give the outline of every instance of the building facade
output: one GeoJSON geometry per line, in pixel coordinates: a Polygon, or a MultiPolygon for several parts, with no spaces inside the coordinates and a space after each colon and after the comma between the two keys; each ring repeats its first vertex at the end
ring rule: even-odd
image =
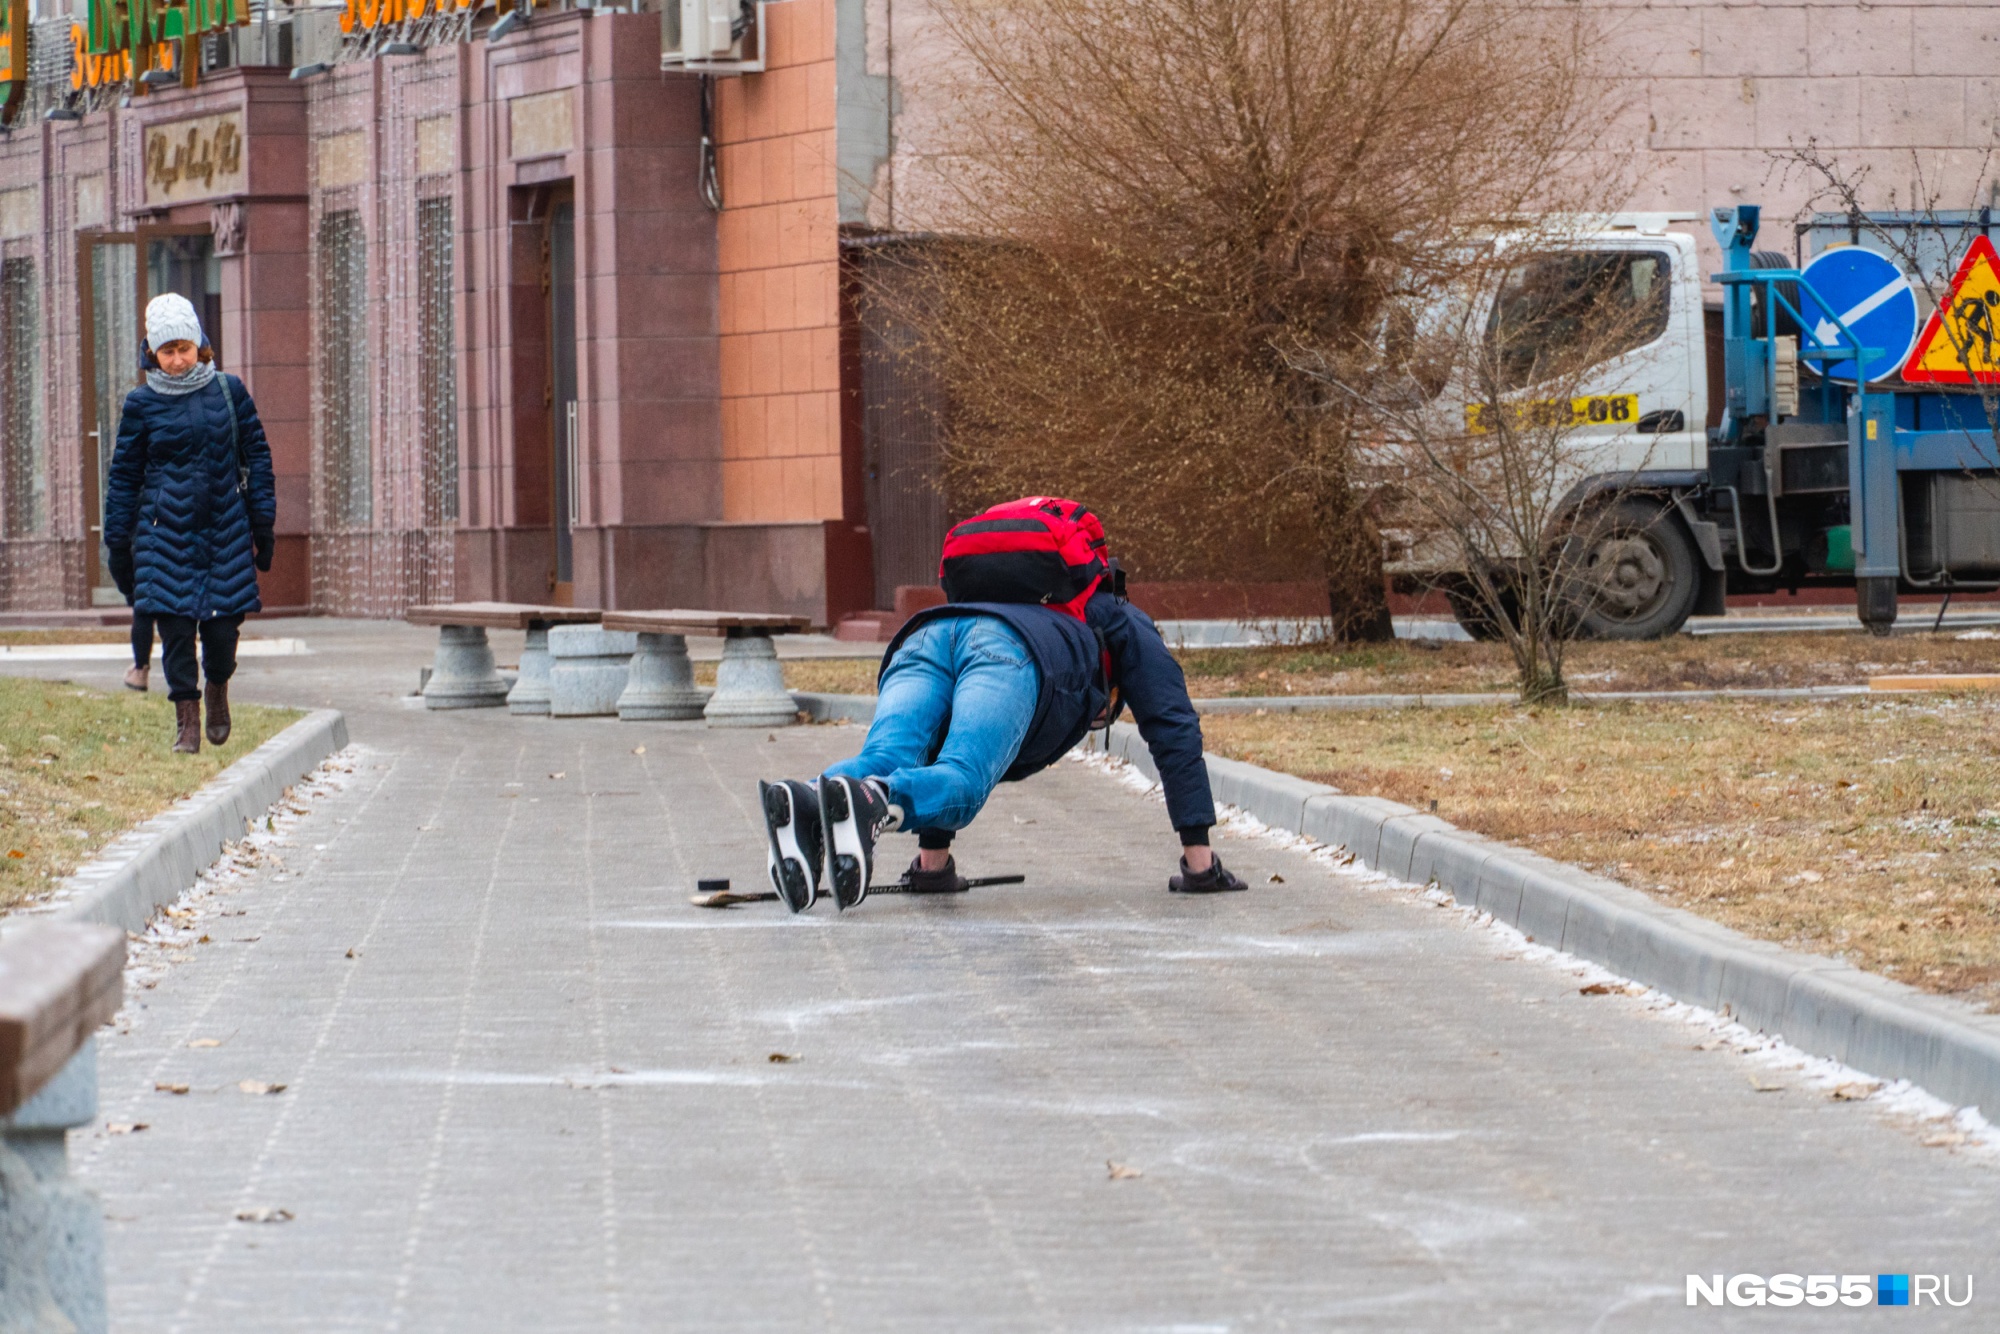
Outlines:
{"type": "MultiPolygon", "coordinates": [[[[930,578],[946,518],[927,410],[936,388],[883,370],[897,331],[857,324],[846,279],[921,217],[958,71],[925,0],[784,0],[758,7],[761,70],[705,77],[661,70],[663,15],[641,8],[524,8],[498,41],[488,38],[512,10],[411,0],[351,0],[346,10],[272,7],[219,34],[105,55],[63,14],[30,23],[32,87],[0,147],[0,613],[117,605],[96,546],[102,491],[123,394],[138,380],[139,315],[150,293],[183,290],[203,310],[224,366],[245,379],[267,424],[279,482],[279,552],[263,587],[266,608],[387,616],[419,601],[491,599],[619,607],[698,605],[799,612],[826,626],[930,578]],[[133,75],[172,60],[177,77],[133,75]]],[[[1996,131],[2000,23],[1990,5],[1692,4],[1617,7],[1636,91],[1631,133],[1649,154],[1637,206],[1680,210],[1757,197],[1782,216],[1802,187],[1775,174],[1770,153],[1809,140],[1873,171],[1877,201],[1912,174],[1912,150],[1946,176],[1971,173],[1996,131]]]]}

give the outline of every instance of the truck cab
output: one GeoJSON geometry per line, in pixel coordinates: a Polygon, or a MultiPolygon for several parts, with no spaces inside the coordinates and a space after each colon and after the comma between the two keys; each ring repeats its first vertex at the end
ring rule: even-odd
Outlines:
{"type": "MultiPolygon", "coordinates": [[[[1697,214],[1630,214],[1509,268],[1476,316],[1490,338],[1518,307],[1534,309],[1545,343],[1564,336],[1561,302],[1619,300],[1631,314],[1616,345],[1591,349],[1597,360],[1577,381],[1576,426],[1567,433],[1559,513],[1601,517],[1576,529],[1591,546],[1584,561],[1595,585],[1583,632],[1601,638],[1651,638],[1676,632],[1690,614],[1721,614],[1726,594],[1819,586],[1854,587],[1861,622],[1886,634],[1901,592],[2000,588],[2000,461],[1993,430],[2000,407],[2000,367],[1968,365],[1962,386],[1904,382],[1897,349],[1872,348],[1849,326],[1881,303],[1882,293],[1860,301],[1818,291],[1802,261],[1845,245],[1867,246],[1909,278],[1912,265],[1931,272],[1913,305],[1928,315],[1937,278],[1992,229],[1991,214],[1821,216],[1796,231],[1793,254],[1755,249],[1760,210],[1746,205],[1714,209],[1707,220],[1725,254],[1722,304],[1705,308],[1695,239],[1666,229],[1697,214]],[[1873,378],[1857,385],[1853,371],[1865,363],[1873,378]]],[[[1385,564],[1391,575],[1452,590],[1453,574],[1426,545],[1385,529],[1385,564]]],[[[1533,398],[1535,352],[1497,354],[1501,392],[1533,398]]],[[[1483,609],[1453,596],[1460,622],[1476,635],[1489,630],[1483,609]]]]}

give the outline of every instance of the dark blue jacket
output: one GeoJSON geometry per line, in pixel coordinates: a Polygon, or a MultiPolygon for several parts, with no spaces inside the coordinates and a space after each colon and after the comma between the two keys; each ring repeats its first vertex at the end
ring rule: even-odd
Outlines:
{"type": "Polygon", "coordinates": [[[275,526],[275,491],[270,452],[254,405],[239,379],[219,375],[202,389],[183,396],[164,396],[146,385],[133,390],[124,402],[104,505],[104,542],[111,550],[130,544],[134,559],[134,607],[142,612],[206,619],[261,610],[254,560],[253,532],[275,526]],[[234,399],[242,456],[248,467],[248,492],[238,491],[238,462],[222,383],[226,377],[234,399]]]}
{"type": "Polygon", "coordinates": [[[1102,726],[1128,705],[1159,772],[1171,822],[1176,829],[1213,825],[1215,816],[1198,717],[1187,692],[1184,675],[1149,617],[1125,601],[1100,592],[1086,606],[1087,625],[1066,614],[1033,604],[965,603],[928,608],[909,619],[882,657],[884,670],[904,639],[924,622],[950,616],[989,615],[1007,622],[1022,637],[1041,674],[1040,696],[1027,735],[1003,781],[1016,781],[1051,765],[1081,740],[1094,722],[1102,726]],[[1119,701],[1110,719],[1102,719],[1107,698],[1101,663],[1107,651],[1119,701]]]}

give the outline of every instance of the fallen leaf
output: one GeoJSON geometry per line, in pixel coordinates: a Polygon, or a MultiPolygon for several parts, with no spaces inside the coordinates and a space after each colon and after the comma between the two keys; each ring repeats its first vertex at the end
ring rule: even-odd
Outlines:
{"type": "Polygon", "coordinates": [[[1273,873],[1268,878],[1268,883],[1272,883],[1281,884],[1286,882],[1280,874],[1273,873]]]}
{"type": "Polygon", "coordinates": [[[197,939],[196,944],[201,944],[212,943],[211,935],[203,934],[197,939]]]}
{"type": "Polygon", "coordinates": [[[282,1083],[269,1083],[245,1079],[239,1082],[237,1086],[243,1093],[254,1095],[274,1095],[283,1092],[287,1086],[282,1083]]]}
{"type": "Polygon", "coordinates": [[[1767,1093],[1781,1091],[1784,1086],[1779,1084],[1765,1084],[1757,1080],[1755,1076],[1750,1076],[1750,1082],[1753,1090],[1758,1093],[1767,1093]]]}
{"type": "Polygon", "coordinates": [[[355,949],[351,947],[345,952],[345,957],[348,959],[354,959],[358,957],[355,949]]]}
{"type": "Polygon", "coordinates": [[[149,1128],[149,1123],[111,1123],[106,1125],[106,1133],[113,1135],[125,1135],[140,1132],[149,1128]]]}
{"type": "Polygon", "coordinates": [[[552,780],[560,780],[566,778],[566,771],[559,771],[548,774],[548,778],[552,780]]]}
{"type": "Polygon", "coordinates": [[[1928,1136],[1920,1141],[1923,1147],[1958,1147],[1968,1142],[1969,1136],[1961,1131],[1950,1131],[1928,1136]]]}
{"type": "Polygon", "coordinates": [[[800,1060],[800,1056],[779,1052],[771,1052],[767,1058],[768,1063],[777,1064],[793,1063],[800,1060]]]}
{"type": "Polygon", "coordinates": [[[189,1091],[189,1085],[182,1083],[155,1082],[155,1090],[176,1095],[186,1095],[189,1091]]]}
{"type": "Polygon", "coordinates": [[[209,1038],[201,1038],[190,1041],[187,1045],[191,1048],[215,1048],[221,1045],[220,1040],[209,1038]]]}
{"type": "Polygon", "coordinates": [[[1618,984],[1598,982],[1580,988],[1580,995],[1599,995],[1620,994],[1632,996],[1642,995],[1646,989],[1636,984],[1618,984]]]}
{"type": "Polygon", "coordinates": [[[1136,1179],[1143,1176],[1143,1172],[1136,1168],[1107,1159],[1108,1179],[1114,1181],[1121,1180],[1136,1179]]]}
{"type": "Polygon", "coordinates": [[[254,1223],[282,1223],[292,1221],[294,1217],[290,1210],[265,1206],[237,1210],[234,1216],[239,1221],[254,1223]]]}
{"type": "Polygon", "coordinates": [[[1856,1101],[1865,1100],[1884,1086],[1878,1081],[1842,1083],[1830,1091],[1829,1098],[1838,1101],[1856,1101]]]}
{"type": "Polygon", "coordinates": [[[643,744],[633,748],[631,753],[635,755],[645,755],[647,748],[643,744]]]}
{"type": "Polygon", "coordinates": [[[6,855],[12,859],[24,859],[27,855],[24,850],[16,849],[10,849],[6,855]]]}

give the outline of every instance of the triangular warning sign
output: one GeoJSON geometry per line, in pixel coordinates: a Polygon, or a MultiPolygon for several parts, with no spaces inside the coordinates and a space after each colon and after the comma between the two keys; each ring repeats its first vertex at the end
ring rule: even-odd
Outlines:
{"type": "Polygon", "coordinates": [[[1976,236],[1957,272],[1949,295],[1938,310],[1932,313],[1901,372],[1905,382],[1956,384],[2000,383],[2000,259],[1990,238],[1976,236]]]}

